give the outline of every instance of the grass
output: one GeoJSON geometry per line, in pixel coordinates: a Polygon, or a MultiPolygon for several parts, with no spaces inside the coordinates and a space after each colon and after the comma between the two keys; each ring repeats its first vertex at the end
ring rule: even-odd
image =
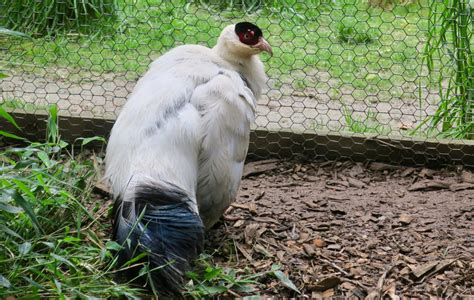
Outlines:
{"type": "Polygon", "coordinates": [[[338,28],[338,40],[343,43],[354,44],[368,44],[373,42],[375,38],[371,37],[371,35],[367,32],[360,32],[354,27],[347,27],[343,24],[341,23],[338,28]]]}
{"type": "Polygon", "coordinates": [[[327,72],[331,75],[333,89],[354,88],[357,100],[366,100],[356,92],[366,91],[376,95],[380,101],[388,101],[394,97],[408,97],[416,100],[416,85],[412,84],[411,90],[403,91],[399,87],[405,83],[413,83],[418,77],[421,58],[416,47],[424,42],[426,36],[420,31],[427,28],[428,7],[426,3],[397,6],[390,11],[372,7],[362,1],[351,0],[339,1],[313,1],[295,4],[291,1],[283,1],[281,6],[269,4],[250,14],[236,8],[228,7],[223,10],[214,5],[203,6],[197,1],[190,3],[183,0],[157,1],[152,4],[144,0],[117,0],[119,20],[112,33],[103,31],[93,35],[76,34],[42,38],[31,41],[22,41],[6,39],[0,42],[7,49],[4,64],[10,69],[22,69],[35,72],[39,65],[52,70],[57,67],[68,67],[72,73],[82,72],[84,78],[88,72],[121,74],[131,80],[135,80],[146,71],[151,60],[176,45],[188,43],[198,43],[213,47],[223,26],[244,19],[257,23],[264,31],[274,49],[273,59],[264,58],[270,77],[275,79],[273,88],[278,89],[287,86],[296,89],[318,86],[319,82],[312,76],[305,76],[317,72],[327,72]]]}
{"type": "Polygon", "coordinates": [[[369,110],[366,114],[361,115],[357,115],[344,105],[343,109],[343,113],[345,122],[345,128],[343,129],[354,133],[371,134],[385,135],[386,136],[392,132],[392,129],[388,125],[382,124],[377,120],[377,114],[373,111],[369,110]]]}
{"type": "Polygon", "coordinates": [[[90,32],[95,30],[98,20],[102,19],[113,20],[116,12],[116,5],[115,0],[90,0],[86,1],[82,0],[47,0],[43,1],[29,0],[12,0],[9,4],[0,6],[0,15],[5,16],[4,25],[9,28],[27,32],[34,36],[54,35],[71,30],[75,30],[78,32],[90,32]]]}
{"type": "MultiPolygon", "coordinates": [[[[96,179],[97,156],[92,153],[84,152],[77,155],[66,150],[71,146],[60,139],[57,123],[57,109],[51,107],[46,142],[27,142],[27,146],[8,147],[0,149],[1,172],[0,181],[0,297],[14,296],[18,298],[33,297],[72,298],[85,298],[124,295],[130,297],[140,294],[138,289],[115,283],[112,276],[114,261],[112,253],[114,246],[113,242],[108,242],[104,235],[109,229],[108,222],[104,222],[108,209],[108,204],[97,201],[92,195],[92,186],[96,179]]],[[[15,124],[14,120],[1,108],[0,116],[15,124]]],[[[2,131],[0,135],[11,137],[16,137],[2,131]]],[[[87,143],[90,139],[81,142],[87,143]]]]}
{"type": "Polygon", "coordinates": [[[46,111],[48,111],[48,106],[46,105],[39,105],[35,103],[32,103],[26,102],[20,99],[1,99],[0,102],[0,106],[4,108],[4,109],[11,110],[19,109],[23,110],[27,112],[46,111]]]}
{"type": "MultiPolygon", "coordinates": [[[[248,270],[228,268],[222,268],[216,265],[213,255],[207,254],[203,254],[196,262],[196,271],[188,272],[187,276],[190,280],[186,287],[185,295],[190,296],[195,299],[208,299],[214,297],[230,295],[234,297],[240,297],[240,295],[254,295],[259,293],[262,281],[272,278],[276,278],[281,285],[297,293],[301,293],[296,286],[281,269],[281,266],[274,263],[268,271],[257,273],[252,273],[248,270]]],[[[220,254],[216,252],[213,254],[217,255],[220,254]]]]}
{"type": "Polygon", "coordinates": [[[431,131],[441,130],[441,137],[449,137],[474,139],[474,59],[474,2],[466,0],[446,0],[432,3],[428,35],[428,41],[425,47],[426,61],[430,73],[437,81],[441,100],[436,113],[425,121],[429,123],[431,131]],[[447,87],[444,86],[447,81],[447,87]]]}

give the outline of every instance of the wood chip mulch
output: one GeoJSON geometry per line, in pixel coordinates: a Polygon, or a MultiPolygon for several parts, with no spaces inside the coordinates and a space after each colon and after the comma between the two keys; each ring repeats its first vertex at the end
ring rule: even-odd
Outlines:
{"type": "Polygon", "coordinates": [[[361,164],[346,162],[298,163],[272,160],[247,164],[237,201],[226,212],[224,219],[208,233],[206,251],[214,254],[216,263],[223,267],[230,267],[255,273],[268,271],[274,263],[280,265],[282,270],[295,285],[299,293],[275,277],[268,276],[255,286],[255,292],[231,296],[257,295],[275,297],[387,299],[440,297],[445,298],[474,298],[474,176],[472,172],[458,168],[435,170],[423,168],[409,168],[378,163],[361,164]]]}

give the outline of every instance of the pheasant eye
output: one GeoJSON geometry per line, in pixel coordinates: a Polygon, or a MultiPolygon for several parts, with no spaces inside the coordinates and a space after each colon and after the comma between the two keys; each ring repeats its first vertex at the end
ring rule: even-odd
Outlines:
{"type": "Polygon", "coordinates": [[[245,44],[250,46],[255,45],[258,43],[259,39],[262,35],[262,33],[260,29],[256,26],[250,23],[246,22],[244,22],[236,24],[235,31],[241,42],[245,44]]]}

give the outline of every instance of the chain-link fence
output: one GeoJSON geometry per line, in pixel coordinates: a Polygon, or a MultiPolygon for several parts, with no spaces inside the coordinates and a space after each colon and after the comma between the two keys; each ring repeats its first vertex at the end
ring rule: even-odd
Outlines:
{"type": "Polygon", "coordinates": [[[274,57],[262,56],[269,78],[267,88],[258,102],[256,123],[251,145],[252,153],[263,156],[311,152],[335,158],[357,155],[361,158],[383,156],[395,162],[403,162],[405,154],[411,158],[425,155],[435,163],[442,154],[470,166],[474,166],[470,151],[473,128],[474,87],[473,46],[473,2],[468,0],[455,1],[323,0],[301,1],[183,1],[120,0],[100,1],[52,1],[48,7],[34,0],[0,4],[0,25],[29,33],[33,38],[0,37],[0,67],[10,76],[0,81],[2,105],[21,117],[41,114],[49,104],[57,104],[62,116],[72,117],[62,122],[63,130],[86,126],[77,121],[83,119],[90,123],[99,122],[87,135],[94,135],[104,119],[113,122],[138,79],[147,69],[150,62],[172,47],[183,44],[197,43],[212,47],[224,26],[244,20],[257,23],[274,50],[274,57]],[[443,28],[450,34],[442,40],[443,28]],[[459,27],[449,27],[455,22],[459,27]],[[366,141],[376,141],[376,146],[366,141]],[[444,19],[448,23],[436,22],[444,19]]]}

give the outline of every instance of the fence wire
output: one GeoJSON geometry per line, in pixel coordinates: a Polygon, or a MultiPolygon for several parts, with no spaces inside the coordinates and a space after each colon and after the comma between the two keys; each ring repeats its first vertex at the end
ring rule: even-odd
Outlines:
{"type": "MultiPolygon", "coordinates": [[[[473,49],[472,26],[473,2],[468,0],[439,2],[436,7],[431,1],[348,0],[278,1],[154,1],[148,0],[54,1],[47,7],[39,1],[17,1],[0,4],[0,26],[28,33],[33,38],[22,38],[0,35],[0,69],[9,76],[0,81],[0,99],[2,106],[14,112],[41,113],[51,104],[57,105],[62,116],[112,120],[116,118],[138,79],[147,69],[151,62],[169,49],[182,44],[200,44],[211,47],[215,45],[219,33],[228,24],[246,20],[258,25],[273,48],[273,57],[262,56],[269,78],[266,90],[258,101],[255,129],[259,132],[277,132],[276,138],[267,139],[264,133],[251,147],[258,149],[272,143],[285,151],[291,151],[291,146],[284,142],[287,133],[329,133],[326,143],[339,142],[337,136],[363,135],[393,138],[452,142],[453,151],[461,144],[469,144],[472,137],[474,99],[474,56],[464,51],[464,61],[468,74],[462,83],[467,91],[464,99],[456,89],[447,100],[444,93],[450,89],[451,79],[458,76],[461,58],[452,46],[456,41],[455,35],[465,34],[463,49],[473,49]],[[434,46],[438,51],[431,56],[432,68],[427,68],[426,45],[444,26],[435,22],[442,17],[442,8],[451,8],[467,21],[463,32],[447,27],[452,33],[450,39],[434,46]],[[454,114],[452,118],[463,118],[469,129],[463,134],[449,134],[450,127],[462,126],[458,123],[434,122],[443,107],[460,99],[465,110],[463,116],[454,114]]],[[[461,152],[461,157],[473,154],[461,152]]]]}

